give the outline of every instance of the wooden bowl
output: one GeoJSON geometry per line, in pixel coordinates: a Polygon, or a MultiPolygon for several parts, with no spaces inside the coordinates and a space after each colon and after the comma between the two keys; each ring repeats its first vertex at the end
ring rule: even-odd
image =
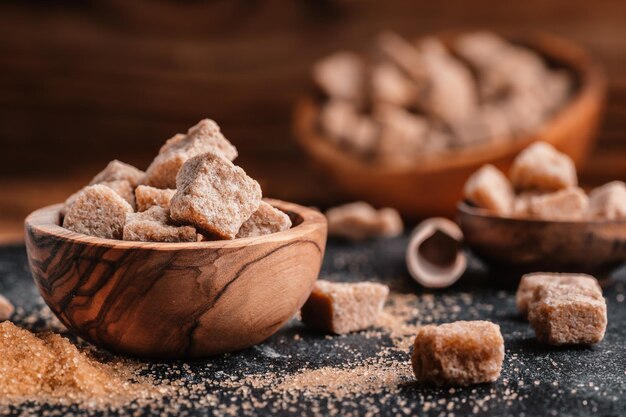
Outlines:
{"type": "Polygon", "coordinates": [[[577,221],[552,221],[503,217],[497,216],[483,209],[473,207],[461,202],[458,206],[458,223],[463,233],[465,243],[478,255],[490,264],[524,272],[579,272],[594,275],[600,279],[608,277],[612,271],[626,261],[626,220],[617,221],[601,220],[577,221]]]}
{"type": "Polygon", "coordinates": [[[297,312],[307,299],[318,276],[325,248],[327,230],[325,217],[315,210],[276,200],[266,201],[290,215],[294,225],[290,230],[261,237],[191,243],[159,243],[110,240],[75,233],[60,226],[60,204],[39,209],[28,216],[25,222],[27,253],[32,274],[42,297],[56,315],[73,333],[94,344],[114,351],[135,356],[169,358],[196,358],[242,349],[261,342],[274,333],[297,312]]]}
{"type": "MultiPolygon", "coordinates": [[[[532,34],[522,37],[510,37],[539,52],[550,62],[557,66],[569,69],[575,78],[576,88],[570,101],[535,135],[513,140],[506,139],[423,159],[412,165],[393,165],[366,161],[338,147],[322,136],[317,124],[320,107],[318,101],[310,97],[303,98],[296,106],[294,118],[295,135],[301,145],[317,165],[329,175],[340,187],[354,198],[363,199],[375,205],[396,207],[405,217],[414,218],[445,215],[453,216],[457,202],[462,199],[462,187],[468,177],[484,164],[490,163],[507,172],[515,156],[534,141],[545,141],[572,157],[579,166],[594,139],[604,102],[605,78],[601,67],[583,49],[565,40],[547,34],[532,34]]],[[[439,37],[448,44],[458,33],[446,33],[439,37]]]]}

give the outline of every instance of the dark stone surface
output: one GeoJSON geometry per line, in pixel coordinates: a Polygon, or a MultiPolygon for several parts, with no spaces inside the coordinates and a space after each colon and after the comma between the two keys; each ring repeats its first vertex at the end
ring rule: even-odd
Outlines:
{"type": "MultiPolygon", "coordinates": [[[[369,411],[376,415],[417,415],[442,416],[478,414],[484,416],[618,416],[626,414],[626,302],[624,298],[626,282],[626,270],[619,271],[612,285],[605,289],[609,323],[604,341],[594,347],[548,347],[538,344],[529,325],[516,315],[514,297],[515,282],[501,272],[491,273],[479,262],[472,258],[469,271],[453,288],[432,293],[439,310],[450,310],[449,314],[435,315],[421,307],[420,321],[449,321],[461,319],[484,319],[493,321],[501,326],[506,346],[506,355],[501,378],[496,383],[452,390],[417,386],[411,383],[401,385],[393,396],[388,393],[371,394],[339,399],[300,396],[291,408],[282,409],[277,406],[279,400],[270,396],[267,402],[247,411],[247,415],[314,415],[316,405],[323,416],[330,408],[343,414],[364,415],[369,411]],[[468,295],[472,298],[470,304],[457,302],[468,295]],[[445,409],[448,401],[453,401],[454,409],[445,409]]],[[[372,338],[360,333],[330,338],[309,331],[295,320],[263,344],[241,352],[190,363],[151,363],[149,373],[172,376],[172,370],[182,372],[176,377],[196,386],[208,381],[204,393],[196,393],[179,407],[178,415],[220,415],[219,404],[226,406],[248,402],[255,396],[262,398],[264,390],[253,389],[246,395],[215,385],[215,381],[268,371],[282,375],[298,371],[303,367],[335,366],[354,361],[356,351],[364,359],[376,356],[380,349],[390,345],[390,338],[383,336],[372,338]],[[214,395],[218,404],[201,405],[199,399],[206,394],[214,395]]],[[[405,238],[353,244],[342,242],[329,242],[322,275],[330,279],[346,281],[376,280],[386,282],[396,291],[424,293],[422,289],[411,281],[404,266],[405,238]]],[[[0,248],[0,292],[24,309],[15,319],[19,324],[35,329],[46,327],[45,322],[27,323],[20,319],[33,312],[42,311],[43,306],[30,277],[23,246],[0,248]]],[[[34,407],[35,411],[45,410],[61,416],[69,411],[79,414],[88,413],[75,407],[45,407],[34,407]]],[[[131,411],[149,414],[162,410],[171,411],[166,405],[152,404],[131,411]]],[[[25,407],[11,407],[3,412],[18,415],[25,407]]],[[[409,351],[397,354],[399,360],[409,360],[409,351]]],[[[89,414],[105,414],[92,410],[89,414]]]]}

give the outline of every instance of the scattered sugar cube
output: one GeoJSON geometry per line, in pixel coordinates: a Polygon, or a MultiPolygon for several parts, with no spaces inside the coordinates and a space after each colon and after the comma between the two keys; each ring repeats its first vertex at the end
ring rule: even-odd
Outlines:
{"type": "Polygon", "coordinates": [[[395,65],[388,63],[380,63],[372,68],[371,73],[371,79],[372,99],[376,102],[381,102],[386,103],[400,107],[409,107],[413,105],[417,102],[418,94],[418,89],[414,82],[407,76],[395,65]]]}
{"type": "Polygon", "coordinates": [[[287,230],[291,227],[292,223],[288,215],[266,203],[262,201],[258,209],[243,223],[236,236],[238,238],[260,236],[287,230]]]}
{"type": "Polygon", "coordinates": [[[552,282],[541,284],[536,288],[529,306],[528,319],[536,334],[537,339],[542,342],[553,345],[576,344],[592,344],[597,343],[603,339],[606,330],[607,320],[606,302],[597,289],[592,287],[552,282]]]}
{"type": "Polygon", "coordinates": [[[225,158],[232,161],[237,157],[237,150],[222,134],[219,127],[213,120],[204,119],[189,129],[186,135],[177,135],[167,141],[146,171],[144,184],[158,188],[171,189],[176,188],[176,175],[186,160],[194,156],[210,152],[221,155],[225,158]]]}
{"type": "Polygon", "coordinates": [[[626,183],[619,181],[613,181],[591,191],[589,195],[589,217],[596,218],[614,220],[626,219],[626,183]]]}
{"type": "Polygon", "coordinates": [[[118,160],[113,160],[106,166],[104,170],[99,173],[93,178],[89,184],[90,185],[100,184],[100,183],[117,181],[121,180],[125,180],[129,182],[132,188],[134,188],[144,180],[145,173],[131,165],[125,163],[118,160]]]}
{"type": "Polygon", "coordinates": [[[386,285],[371,282],[349,283],[340,283],[318,280],[309,298],[301,310],[302,320],[306,325],[318,330],[339,334],[344,334],[365,329],[375,324],[384,306],[389,290],[386,285]]]}
{"type": "Polygon", "coordinates": [[[487,164],[474,173],[467,181],[464,188],[464,197],[478,207],[484,208],[498,214],[506,214],[510,212],[513,206],[514,196],[513,188],[508,180],[501,171],[492,165],[487,164]]]}
{"type": "Polygon", "coordinates": [[[601,288],[595,278],[589,275],[582,274],[549,273],[543,272],[539,272],[524,275],[521,280],[516,293],[516,304],[519,312],[525,317],[528,313],[529,305],[533,297],[534,292],[540,285],[548,283],[555,283],[567,285],[587,287],[598,292],[601,297],[602,292],[601,288]]]}
{"type": "Polygon", "coordinates": [[[322,90],[330,97],[356,102],[360,102],[363,98],[365,77],[365,65],[362,58],[356,53],[345,51],[339,51],[321,60],[314,65],[313,70],[313,79],[322,90]]]}
{"type": "Polygon", "coordinates": [[[544,220],[568,221],[577,220],[584,218],[588,211],[589,202],[587,196],[581,188],[573,187],[551,193],[544,194],[536,196],[530,198],[528,208],[530,216],[544,220]]]}
{"type": "MultiPolygon", "coordinates": [[[[126,180],[116,180],[112,181],[104,181],[98,184],[104,185],[110,188],[118,194],[123,198],[135,209],[135,200],[132,186],[130,182],[126,180]]],[[[71,206],[75,201],[79,194],[85,187],[82,188],[82,189],[74,193],[67,198],[61,211],[61,215],[64,217],[71,206]]]]}
{"type": "Polygon", "coordinates": [[[137,207],[137,211],[142,212],[147,210],[153,206],[159,206],[169,210],[170,205],[170,201],[176,191],[175,189],[161,189],[149,186],[140,185],[135,190],[135,198],[137,207]]]}
{"type": "Polygon", "coordinates": [[[566,155],[557,151],[552,145],[544,142],[536,142],[528,147],[517,156],[513,163],[510,173],[510,178],[515,188],[519,190],[530,190],[555,191],[576,186],[578,182],[575,165],[571,159],[566,155]]]}
{"type": "Polygon", "coordinates": [[[63,227],[76,232],[98,237],[112,239],[121,239],[125,222],[126,214],[134,212],[132,206],[118,194],[110,188],[104,185],[96,184],[85,188],[80,192],[66,214],[63,221],[63,227]]]}
{"type": "Polygon", "coordinates": [[[170,215],[173,220],[193,225],[199,229],[208,232],[225,239],[233,239],[244,222],[258,209],[261,202],[261,189],[258,183],[246,175],[245,171],[220,155],[207,153],[193,157],[186,161],[177,176],[177,190],[170,202],[170,215]]]}
{"type": "Polygon", "coordinates": [[[499,326],[487,321],[459,321],[451,323],[438,325],[427,325],[421,327],[415,340],[412,358],[413,369],[418,382],[431,383],[439,386],[446,385],[457,385],[462,386],[495,381],[500,377],[504,355],[504,343],[499,326]]]}
{"type": "Polygon", "coordinates": [[[198,235],[194,227],[188,226],[174,226],[168,223],[170,222],[168,209],[155,205],[145,211],[136,213],[127,213],[126,220],[123,230],[123,239],[130,241],[163,242],[193,242],[198,241],[198,235]]]}
{"type": "Polygon", "coordinates": [[[356,202],[329,209],[325,214],[328,222],[328,234],[353,240],[360,240],[375,237],[389,237],[396,236],[402,233],[403,229],[403,223],[397,211],[392,208],[388,208],[377,210],[367,203],[363,202],[356,202]]]}

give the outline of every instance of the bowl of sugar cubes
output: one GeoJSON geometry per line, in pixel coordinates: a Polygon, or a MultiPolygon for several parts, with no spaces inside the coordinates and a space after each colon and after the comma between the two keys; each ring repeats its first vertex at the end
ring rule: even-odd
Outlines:
{"type": "Polygon", "coordinates": [[[172,358],[197,358],[245,348],[261,342],[273,334],[299,310],[307,299],[318,276],[325,248],[327,228],[325,217],[316,210],[287,202],[263,198],[261,186],[234,162],[238,152],[213,120],[203,119],[184,134],[176,134],[166,142],[145,172],[115,159],[87,185],[62,203],[39,209],[25,219],[26,242],[29,264],[40,294],[59,320],[76,335],[94,344],[116,352],[139,357],[172,358]]]}
{"type": "Polygon", "coordinates": [[[392,32],[383,32],[376,38],[369,54],[341,50],[321,59],[312,68],[313,89],[296,106],[294,116],[295,135],[301,146],[311,158],[346,194],[379,206],[390,206],[399,210],[405,217],[414,218],[454,214],[456,205],[461,198],[464,183],[471,173],[488,162],[507,170],[518,153],[534,141],[545,141],[569,155],[577,164],[583,158],[594,136],[603,107],[605,80],[601,66],[580,47],[566,40],[543,33],[504,36],[484,31],[442,32],[410,41],[392,32]]]}
{"type": "Polygon", "coordinates": [[[613,181],[586,192],[579,187],[576,169],[572,159],[546,142],[535,142],[522,151],[514,160],[507,174],[491,164],[486,164],[470,176],[464,187],[464,201],[458,205],[457,219],[465,242],[474,252],[492,265],[518,268],[525,271],[577,272],[592,274],[601,279],[608,278],[613,270],[626,262],[626,184],[621,181],[613,181]]]}

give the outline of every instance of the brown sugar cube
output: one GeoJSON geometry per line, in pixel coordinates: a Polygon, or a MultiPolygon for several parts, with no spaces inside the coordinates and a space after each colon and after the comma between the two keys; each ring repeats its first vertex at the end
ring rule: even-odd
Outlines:
{"type": "Polygon", "coordinates": [[[531,199],[548,193],[544,193],[535,191],[527,191],[517,194],[514,198],[511,215],[515,217],[531,217],[530,207],[531,199]]]}
{"type": "Polygon", "coordinates": [[[344,143],[346,139],[351,133],[359,118],[356,108],[349,102],[342,100],[336,100],[330,99],[322,108],[320,114],[320,124],[322,129],[329,137],[332,141],[338,144],[344,143]]]}
{"type": "Polygon", "coordinates": [[[492,165],[488,164],[482,167],[469,178],[465,184],[464,189],[464,197],[477,206],[491,211],[500,215],[509,213],[513,207],[514,194],[512,186],[504,174],[492,165]]]}
{"type": "Polygon", "coordinates": [[[112,239],[121,239],[122,237],[126,214],[134,212],[132,206],[118,194],[110,188],[104,185],[98,184],[86,187],[80,192],[75,201],[70,207],[63,220],[63,227],[76,232],[98,237],[112,239]]]}
{"type": "Polygon", "coordinates": [[[364,94],[365,70],[365,64],[362,58],[358,54],[347,51],[339,51],[321,60],[314,65],[313,70],[313,79],[320,88],[324,92],[329,96],[335,98],[355,102],[360,102],[364,94]]]}
{"type": "Polygon", "coordinates": [[[588,214],[591,218],[615,220],[626,219],[626,183],[619,181],[613,181],[591,191],[589,195],[589,209],[588,214]]]}
{"type": "Polygon", "coordinates": [[[419,156],[424,147],[430,129],[429,122],[423,117],[411,113],[397,106],[383,104],[376,106],[374,117],[381,125],[380,137],[376,147],[376,153],[379,158],[391,162],[396,163],[400,161],[405,161],[408,163],[414,163],[419,156]]]}
{"type": "Polygon", "coordinates": [[[329,209],[325,214],[328,222],[328,234],[352,240],[360,240],[375,237],[390,237],[399,235],[403,230],[403,224],[399,215],[396,210],[392,208],[388,208],[377,210],[370,205],[364,202],[356,202],[329,209]]]}
{"type": "Polygon", "coordinates": [[[167,141],[146,171],[144,184],[158,188],[169,189],[176,189],[176,175],[186,160],[194,156],[209,152],[218,154],[231,161],[237,157],[237,150],[222,134],[219,127],[213,120],[204,119],[189,129],[185,136],[177,135],[167,141]]]}
{"type": "Polygon", "coordinates": [[[149,186],[139,185],[135,190],[135,198],[138,212],[147,211],[151,206],[158,206],[169,210],[170,201],[176,191],[175,189],[161,189],[149,186]]]}
{"type": "Polygon", "coordinates": [[[519,190],[528,190],[555,191],[576,186],[578,182],[577,178],[576,169],[572,160],[566,155],[557,151],[552,145],[544,142],[536,142],[528,147],[518,155],[514,161],[510,171],[510,178],[515,188],[519,190]]]}
{"type": "Polygon", "coordinates": [[[145,211],[136,213],[130,213],[126,215],[126,222],[123,229],[123,239],[130,241],[161,242],[193,242],[198,241],[198,235],[194,227],[188,226],[176,226],[168,224],[170,220],[167,209],[159,206],[153,206],[145,211]]]}
{"type": "Polygon", "coordinates": [[[534,292],[540,285],[548,283],[556,283],[565,285],[569,285],[585,287],[595,291],[601,296],[602,292],[601,288],[595,278],[589,275],[583,274],[550,273],[542,272],[538,272],[524,275],[521,280],[516,293],[516,304],[519,312],[525,317],[528,313],[529,305],[533,297],[534,292]]]}
{"type": "MultiPolygon", "coordinates": [[[[135,209],[135,200],[132,186],[130,182],[126,180],[115,180],[113,181],[105,181],[98,184],[104,185],[110,188],[118,194],[128,202],[135,209]]],[[[71,206],[75,201],[79,194],[85,187],[71,195],[67,198],[61,211],[61,215],[64,217],[71,206]]]]}
{"type": "Polygon", "coordinates": [[[461,386],[495,381],[500,377],[504,355],[504,343],[499,326],[487,321],[458,321],[452,323],[422,326],[415,339],[412,360],[413,370],[418,382],[434,384],[440,386],[456,385],[461,386]]]}
{"type": "Polygon", "coordinates": [[[574,187],[555,192],[544,194],[530,198],[528,211],[531,217],[545,220],[566,221],[579,220],[585,217],[587,213],[589,204],[588,198],[582,189],[574,187]]]}
{"type": "Polygon", "coordinates": [[[177,177],[177,190],[170,202],[170,216],[175,221],[190,224],[203,231],[211,233],[224,239],[233,239],[244,222],[258,209],[261,202],[261,188],[257,182],[246,175],[245,171],[228,160],[218,155],[207,153],[189,159],[182,167],[177,177]]]}
{"type": "Polygon", "coordinates": [[[14,312],[14,307],[12,303],[6,298],[0,294],[0,322],[7,320],[9,320],[14,312]]]}
{"type": "Polygon", "coordinates": [[[478,108],[478,102],[477,93],[473,77],[469,69],[449,53],[441,42],[434,38],[429,38],[420,42],[419,46],[428,80],[428,87],[419,104],[426,112],[449,124],[453,124],[463,120],[468,120],[474,116],[478,108]]]}
{"type": "Polygon", "coordinates": [[[291,220],[288,215],[266,203],[262,201],[258,209],[243,223],[236,236],[237,238],[261,236],[286,230],[290,228],[292,224],[291,220]]]}
{"type": "Polygon", "coordinates": [[[143,181],[145,173],[131,165],[125,163],[118,160],[113,160],[106,166],[104,170],[97,174],[88,185],[93,185],[107,182],[111,182],[125,180],[129,182],[132,188],[134,188],[143,181]]]}
{"type": "Polygon", "coordinates": [[[302,321],[309,327],[326,332],[338,334],[344,334],[365,329],[375,324],[384,306],[389,290],[386,285],[371,282],[349,283],[336,283],[322,280],[318,280],[309,298],[301,310],[302,321]]]}
{"type": "Polygon", "coordinates": [[[578,285],[551,283],[545,283],[536,288],[529,306],[528,319],[536,334],[537,339],[543,343],[554,345],[575,344],[592,344],[597,343],[603,339],[606,330],[607,320],[606,302],[596,289],[578,285]]]}
{"type": "Polygon", "coordinates": [[[423,58],[417,48],[411,43],[394,32],[386,31],[379,34],[376,40],[377,48],[383,56],[395,65],[410,77],[413,81],[418,83],[417,86],[420,92],[425,88],[427,74],[423,58]]]}
{"type": "Polygon", "coordinates": [[[382,63],[373,67],[371,71],[371,89],[372,99],[376,102],[382,102],[401,107],[411,107],[417,100],[419,93],[416,84],[396,66],[389,63],[382,63]]]}

